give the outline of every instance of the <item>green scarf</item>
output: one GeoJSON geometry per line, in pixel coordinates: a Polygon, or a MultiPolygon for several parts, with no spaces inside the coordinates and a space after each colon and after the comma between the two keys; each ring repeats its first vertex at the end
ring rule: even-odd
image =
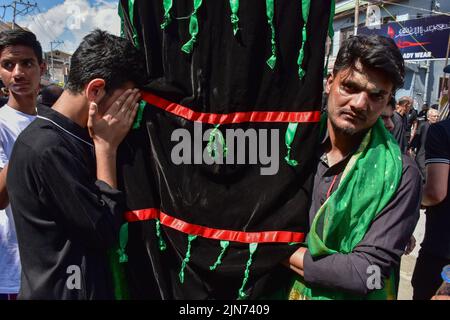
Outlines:
{"type": "MultiPolygon", "coordinates": [[[[308,248],[313,258],[338,253],[347,254],[351,253],[365,235],[371,223],[389,202],[395,194],[399,185],[402,173],[402,164],[401,153],[397,143],[385,128],[381,120],[378,120],[365,136],[361,144],[344,169],[338,188],[319,209],[313,221],[307,240],[308,248]],[[318,229],[319,224],[323,226],[322,230],[318,229]]],[[[302,298],[323,300],[328,299],[396,299],[395,272],[392,272],[390,277],[386,279],[384,288],[373,291],[365,297],[361,297],[328,288],[310,287],[299,275],[295,280],[289,296],[294,299],[302,298]]]]}

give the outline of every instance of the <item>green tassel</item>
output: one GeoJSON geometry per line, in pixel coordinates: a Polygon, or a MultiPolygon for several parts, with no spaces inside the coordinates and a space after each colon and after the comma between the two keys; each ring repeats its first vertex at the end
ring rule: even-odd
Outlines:
{"type": "Polygon", "coordinates": [[[329,60],[333,47],[334,32],[333,23],[335,12],[335,0],[331,0],[331,5],[329,21],[328,28],[328,35],[330,38],[330,45],[326,60],[326,64],[324,70],[324,77],[326,77],[328,72],[328,66],[329,60]]]}
{"type": "Polygon", "coordinates": [[[130,21],[132,28],[133,34],[132,38],[133,38],[134,47],[139,48],[139,44],[138,37],[135,25],[134,24],[134,9],[135,0],[128,0],[128,8],[130,21]]]}
{"type": "Polygon", "coordinates": [[[139,129],[142,121],[144,110],[144,109],[146,105],[147,104],[145,100],[141,100],[139,104],[137,114],[133,124],[132,129],[139,129]]]}
{"type": "Polygon", "coordinates": [[[305,72],[303,68],[302,69],[302,65],[304,57],[304,47],[306,40],[306,26],[304,26],[302,32],[302,43],[298,58],[297,63],[299,68],[298,71],[299,78],[301,79],[305,76],[305,72]]]}
{"type": "Polygon", "coordinates": [[[238,300],[242,300],[246,298],[247,296],[244,291],[244,288],[248,280],[250,271],[250,267],[252,263],[252,259],[253,255],[257,248],[258,244],[259,243],[250,243],[249,246],[249,250],[250,254],[248,260],[246,264],[246,268],[244,274],[244,278],[240,289],[239,290],[238,296],[238,300]]]}
{"type": "Polygon", "coordinates": [[[222,145],[223,157],[226,157],[228,149],[227,148],[225,138],[224,138],[222,133],[219,129],[220,124],[216,124],[218,125],[215,125],[213,130],[210,133],[209,140],[207,146],[207,150],[211,158],[215,159],[218,154],[217,149],[218,149],[217,144],[217,138],[218,136],[220,144],[222,145]]]}
{"type": "Polygon", "coordinates": [[[184,53],[189,54],[193,51],[193,47],[196,42],[197,41],[196,36],[192,36],[190,40],[186,43],[183,45],[181,49],[184,53]]]}
{"type": "Polygon", "coordinates": [[[172,0],[163,0],[164,13],[163,22],[160,26],[163,30],[171,23],[172,19],[170,15],[170,12],[172,8],[173,2],[172,0]]]}
{"type": "Polygon", "coordinates": [[[291,145],[295,137],[296,131],[297,131],[298,123],[289,123],[285,136],[285,143],[287,150],[287,154],[285,158],[284,158],[288,165],[294,167],[298,165],[298,163],[295,159],[291,159],[291,145]]]}
{"type": "Polygon", "coordinates": [[[191,243],[193,240],[197,238],[197,235],[188,235],[188,246],[185,258],[183,260],[181,269],[179,273],[179,279],[181,283],[184,283],[184,271],[186,267],[186,266],[190,259],[191,243]]]}
{"type": "Polygon", "coordinates": [[[117,245],[107,251],[107,252],[112,279],[113,284],[114,294],[115,300],[126,300],[130,299],[130,294],[126,275],[124,265],[120,262],[120,258],[118,259],[117,251],[119,250],[117,245]]]}
{"type": "Polygon", "coordinates": [[[239,23],[239,18],[237,14],[239,9],[239,0],[230,0],[230,6],[232,14],[231,15],[231,23],[233,28],[233,32],[234,36],[236,36],[239,30],[238,21],[239,23]]]}
{"type": "Polygon", "coordinates": [[[118,8],[118,14],[120,18],[121,22],[120,36],[123,38],[125,38],[125,34],[124,19],[123,8],[121,3],[119,1],[118,8]]]}
{"type": "Polygon", "coordinates": [[[123,263],[128,262],[128,257],[126,253],[126,248],[128,241],[128,223],[124,223],[121,227],[119,233],[119,247],[116,252],[118,253],[119,257],[119,263],[123,263]]]}
{"type": "Polygon", "coordinates": [[[220,245],[222,248],[221,252],[216,261],[211,267],[210,265],[210,270],[212,271],[216,269],[221,263],[221,261],[225,252],[229,245],[229,241],[222,240],[221,242],[220,240],[220,245]]]}
{"type": "Polygon", "coordinates": [[[307,38],[307,25],[310,8],[310,1],[312,0],[302,0],[302,16],[303,20],[302,37],[301,49],[300,50],[297,62],[299,68],[298,72],[300,80],[301,79],[305,76],[305,72],[302,66],[303,61],[304,57],[304,49],[307,38]]]}
{"type": "Polygon", "coordinates": [[[327,129],[327,113],[325,112],[321,115],[319,123],[319,139],[321,139],[323,138],[325,133],[327,129]]]}
{"type": "Polygon", "coordinates": [[[166,250],[166,244],[162,237],[161,232],[161,224],[159,220],[157,218],[156,221],[156,234],[158,238],[159,243],[159,247],[160,251],[162,251],[166,250]]]}
{"type": "Polygon", "coordinates": [[[125,252],[126,247],[128,242],[128,223],[124,223],[121,227],[119,233],[119,243],[112,248],[107,251],[108,255],[109,263],[110,268],[113,282],[114,291],[114,295],[116,300],[126,300],[130,298],[130,295],[127,281],[126,274],[123,263],[127,262],[128,258],[125,252]]]}
{"type": "Polygon", "coordinates": [[[202,4],[202,0],[194,0],[194,10],[190,18],[189,32],[191,36],[191,38],[187,43],[182,46],[181,50],[186,53],[188,54],[192,53],[193,49],[193,47],[195,44],[197,40],[198,29],[198,25],[197,12],[200,7],[202,4]]]}
{"type": "Polygon", "coordinates": [[[276,46],[275,33],[275,29],[273,21],[274,15],[274,0],[266,0],[266,11],[269,25],[271,29],[271,48],[272,54],[270,58],[266,62],[272,70],[275,68],[277,58],[276,55],[276,46]]]}

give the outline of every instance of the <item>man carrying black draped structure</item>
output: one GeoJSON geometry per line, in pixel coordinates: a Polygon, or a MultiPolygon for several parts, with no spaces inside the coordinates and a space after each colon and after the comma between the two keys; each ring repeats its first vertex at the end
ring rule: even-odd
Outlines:
{"type": "Polygon", "coordinates": [[[315,163],[314,153],[318,138],[325,55],[325,40],[328,34],[332,36],[333,1],[272,1],[201,1],[197,0],[153,1],[120,1],[124,34],[146,52],[148,74],[152,77],[141,96],[148,103],[141,111],[140,127],[130,132],[120,153],[120,175],[129,210],[126,215],[129,232],[127,251],[132,297],[172,299],[249,299],[265,297],[277,291],[291,276],[280,263],[298,248],[308,229],[308,216],[315,163]]]}

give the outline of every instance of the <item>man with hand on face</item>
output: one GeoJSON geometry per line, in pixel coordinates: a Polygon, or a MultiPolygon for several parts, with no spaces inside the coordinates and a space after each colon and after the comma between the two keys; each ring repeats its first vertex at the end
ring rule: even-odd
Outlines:
{"type": "Polygon", "coordinates": [[[315,177],[310,214],[310,229],[307,240],[307,247],[298,249],[285,263],[298,274],[290,291],[290,299],[396,299],[400,259],[413,232],[419,216],[421,180],[418,168],[409,157],[401,155],[398,145],[386,129],[380,117],[394,91],[402,85],[404,77],[404,63],[401,55],[393,40],[380,36],[354,36],[345,41],[337,56],[333,72],[327,80],[328,106],[327,135],[323,138],[315,177]]]}
{"type": "Polygon", "coordinates": [[[20,30],[8,30],[0,33],[0,77],[5,86],[2,90],[9,91],[9,96],[5,98],[7,102],[0,110],[0,208],[6,210],[0,214],[0,299],[15,299],[20,288],[20,261],[16,234],[13,216],[9,202],[6,181],[8,166],[14,144],[18,136],[36,117],[36,100],[41,76],[44,72],[45,66],[42,57],[42,49],[34,34],[28,31],[20,30]]]}
{"type": "Polygon", "coordinates": [[[19,299],[113,299],[114,295],[111,272],[108,265],[107,250],[117,243],[119,227],[122,223],[123,201],[121,192],[117,190],[116,165],[117,148],[130,129],[137,111],[139,93],[136,88],[145,82],[143,58],[137,49],[129,41],[96,29],[85,37],[71,59],[71,68],[66,89],[52,108],[41,108],[36,120],[18,137],[12,154],[8,174],[8,190],[15,220],[22,264],[22,278],[19,299]]]}

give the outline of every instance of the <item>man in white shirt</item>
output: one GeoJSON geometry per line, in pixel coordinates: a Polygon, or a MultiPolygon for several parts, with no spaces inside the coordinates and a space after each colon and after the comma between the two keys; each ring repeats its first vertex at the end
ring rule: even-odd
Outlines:
{"type": "Polygon", "coordinates": [[[0,33],[0,77],[10,93],[7,104],[0,109],[0,208],[5,210],[0,212],[0,299],[14,299],[20,288],[20,262],[16,234],[6,186],[6,178],[8,167],[8,163],[14,144],[18,136],[36,117],[36,100],[40,82],[40,78],[44,71],[45,65],[42,59],[42,49],[34,34],[28,31],[20,30],[8,30],[0,33]]]}

